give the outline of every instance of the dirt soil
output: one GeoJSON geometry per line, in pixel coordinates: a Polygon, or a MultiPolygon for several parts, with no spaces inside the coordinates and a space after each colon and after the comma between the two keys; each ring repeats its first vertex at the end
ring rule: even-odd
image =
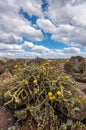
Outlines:
{"type": "Polygon", "coordinates": [[[86,94],[86,83],[78,82],[77,83],[77,88],[78,88],[83,92],[86,94]]]}
{"type": "Polygon", "coordinates": [[[14,121],[12,115],[3,107],[1,107],[0,110],[0,130],[7,130],[9,126],[11,126],[12,125],[14,121]]]}
{"type": "Polygon", "coordinates": [[[12,115],[6,108],[2,107],[0,107],[0,130],[20,130],[20,127],[18,123],[16,123],[12,115]]]}

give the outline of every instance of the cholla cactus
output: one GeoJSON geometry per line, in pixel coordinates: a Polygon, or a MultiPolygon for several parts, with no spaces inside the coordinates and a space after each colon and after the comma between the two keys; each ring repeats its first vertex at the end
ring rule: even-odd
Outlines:
{"type": "Polygon", "coordinates": [[[34,121],[36,125],[37,128],[42,130],[45,129],[51,122],[50,129],[55,130],[66,130],[71,127],[71,129],[69,130],[73,130],[72,127],[72,123],[71,123],[67,120],[77,120],[84,121],[82,120],[86,118],[86,105],[85,107],[86,101],[86,96],[85,98],[84,94],[82,98],[82,93],[77,89],[75,87],[76,84],[75,83],[67,74],[63,73],[60,73],[59,75],[58,69],[51,65],[50,64],[49,62],[46,62],[41,65],[35,64],[36,63],[29,65],[31,66],[26,66],[20,71],[17,73],[16,71],[16,86],[15,83],[15,79],[12,80],[14,81],[11,81],[9,88],[3,93],[4,105],[9,107],[9,108],[14,110],[14,117],[15,115],[18,119],[19,120],[25,120],[29,115],[29,121],[32,122],[34,121]],[[19,115],[19,113],[21,115],[21,119],[19,115]],[[63,128],[63,126],[65,126],[64,129],[63,128]],[[62,123],[62,126],[59,125],[61,125],[62,123]]]}

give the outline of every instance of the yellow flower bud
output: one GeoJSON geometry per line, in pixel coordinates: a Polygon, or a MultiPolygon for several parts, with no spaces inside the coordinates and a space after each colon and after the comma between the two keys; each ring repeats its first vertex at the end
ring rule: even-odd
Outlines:
{"type": "Polygon", "coordinates": [[[18,65],[15,65],[14,67],[15,69],[18,68],[18,65]]]}
{"type": "Polygon", "coordinates": [[[69,76],[67,75],[66,74],[65,79],[69,79],[69,76]]]}
{"type": "Polygon", "coordinates": [[[19,72],[21,69],[22,68],[18,68],[19,72]]]}
{"type": "Polygon", "coordinates": [[[57,93],[55,93],[59,96],[63,94],[62,93],[61,91],[57,91],[57,93]]]}
{"type": "Polygon", "coordinates": [[[43,72],[44,71],[46,71],[46,68],[44,64],[42,67],[43,72]]]}
{"type": "Polygon", "coordinates": [[[52,97],[54,101],[56,98],[55,96],[52,97]]]}
{"type": "Polygon", "coordinates": [[[55,96],[50,96],[49,99],[51,101],[55,100],[56,99],[55,96]]]}
{"type": "Polygon", "coordinates": [[[28,85],[29,83],[27,79],[24,81],[24,85],[28,85]]]}
{"type": "Polygon", "coordinates": [[[49,97],[54,95],[53,94],[52,92],[48,92],[48,95],[49,97]]]}
{"type": "Polygon", "coordinates": [[[32,82],[35,84],[37,84],[37,79],[36,79],[32,82]]]}

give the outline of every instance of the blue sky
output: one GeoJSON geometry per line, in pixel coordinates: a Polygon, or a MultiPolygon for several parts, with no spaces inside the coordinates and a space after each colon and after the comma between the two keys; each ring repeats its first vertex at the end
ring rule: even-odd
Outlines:
{"type": "Polygon", "coordinates": [[[13,0],[1,0],[0,3],[0,57],[3,58],[3,57],[8,58],[34,58],[38,56],[44,58],[68,58],[72,56],[80,55],[81,56],[86,57],[86,0],[24,0],[19,1],[13,0]]]}

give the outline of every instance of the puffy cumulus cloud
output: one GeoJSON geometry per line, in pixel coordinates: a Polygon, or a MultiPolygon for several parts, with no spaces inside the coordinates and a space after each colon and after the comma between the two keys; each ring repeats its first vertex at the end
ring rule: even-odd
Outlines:
{"type": "Polygon", "coordinates": [[[80,53],[80,49],[79,48],[71,47],[69,48],[64,48],[63,51],[65,53],[71,53],[69,54],[74,53],[79,54],[80,53]]]}
{"type": "Polygon", "coordinates": [[[70,2],[72,3],[70,4],[77,5],[81,4],[85,2],[85,0],[71,0],[70,2]]]}
{"type": "Polygon", "coordinates": [[[31,42],[27,42],[25,41],[22,46],[23,46],[24,49],[25,47],[30,49],[33,50],[43,53],[41,52],[49,52],[50,50],[50,49],[40,45],[35,45],[31,42]]]}
{"type": "Polygon", "coordinates": [[[23,7],[23,10],[27,12],[30,16],[34,15],[38,16],[42,16],[43,14],[41,9],[42,1],[43,0],[24,0],[26,1],[22,0],[20,1],[16,1],[16,5],[17,4],[21,6],[22,9],[23,7]]]}
{"type": "Polygon", "coordinates": [[[20,40],[22,38],[18,36],[17,36],[14,34],[10,32],[11,33],[6,33],[0,30],[0,43],[4,43],[3,42],[6,44],[14,44],[20,40]]]}
{"type": "Polygon", "coordinates": [[[51,1],[53,3],[56,5],[57,3],[57,7],[62,7],[68,4],[71,4],[75,6],[85,2],[85,0],[63,0],[65,1],[61,0],[52,0],[54,1],[50,0],[47,0],[50,5],[51,1]]]}
{"type": "Polygon", "coordinates": [[[51,33],[51,34],[55,32],[56,32],[56,27],[55,26],[49,19],[39,18],[37,21],[37,25],[47,33],[51,33]]]}
{"type": "Polygon", "coordinates": [[[86,24],[85,21],[82,21],[86,19],[85,15],[86,9],[86,1],[84,0],[68,0],[70,1],[66,0],[62,1],[64,0],[52,0],[54,1],[50,0],[47,0],[49,4],[48,10],[45,12],[46,15],[58,24],[62,23],[62,24],[64,23],[75,22],[77,25],[76,21],[76,19],[79,25],[80,21],[81,21],[85,22],[81,24],[81,25],[85,24],[86,26],[86,24]]]}
{"type": "Polygon", "coordinates": [[[0,51],[23,51],[22,46],[15,44],[10,44],[0,43],[0,51]]]}
{"type": "Polygon", "coordinates": [[[37,21],[37,25],[43,30],[48,33],[50,33],[52,34],[51,39],[61,42],[70,46],[81,46],[86,47],[86,21],[85,23],[86,19],[86,13],[85,15],[86,9],[86,1],[82,0],[63,0],[65,1],[61,0],[57,0],[51,1],[53,0],[47,0],[49,5],[47,10],[44,12],[45,14],[49,19],[41,18],[40,17],[37,21]],[[49,20],[50,19],[52,20],[49,20]]]}
{"type": "Polygon", "coordinates": [[[70,58],[72,56],[77,56],[77,55],[81,56],[86,57],[86,52],[83,52],[79,49],[81,48],[73,47],[68,47],[61,50],[57,50],[57,48],[54,52],[56,51],[57,53],[56,52],[57,56],[59,53],[59,57],[66,58],[70,58]]]}
{"type": "Polygon", "coordinates": [[[86,0],[85,3],[81,3],[81,4],[75,6],[69,5],[66,6],[66,8],[70,11],[69,15],[71,15],[71,21],[77,26],[86,26],[86,21],[85,23],[86,19],[86,14],[85,16],[86,8],[86,0]]]}
{"type": "Polygon", "coordinates": [[[50,31],[48,30],[49,28],[46,23],[46,27],[48,27],[48,29],[44,29],[46,28],[44,27],[42,22],[38,25],[41,26],[46,32],[46,30],[52,34],[52,37],[51,38],[57,41],[59,41],[65,43],[69,45],[75,46],[79,45],[80,46],[86,46],[86,40],[85,42],[86,34],[86,12],[85,14],[86,10],[86,0],[63,0],[65,1],[61,0],[47,0],[49,5],[47,10],[45,11],[45,15],[50,19],[52,20],[55,25],[57,25],[55,30],[52,26],[51,24],[50,27],[52,29],[56,31],[50,31]]]}
{"type": "MultiPolygon", "coordinates": [[[[29,14],[30,12],[30,15],[32,10],[32,15],[35,14],[36,10],[38,10],[38,12],[41,12],[41,10],[38,3],[40,3],[40,0],[36,3],[36,2],[34,3],[35,0],[30,1],[28,2],[27,0],[23,2],[23,0],[19,3],[18,1],[14,0],[10,1],[12,0],[1,0],[0,3],[0,42],[7,43],[9,44],[10,43],[14,44],[15,43],[22,39],[22,37],[25,37],[31,40],[40,41],[44,39],[42,38],[44,38],[42,33],[40,29],[36,30],[33,26],[32,27],[29,21],[24,18],[24,17],[19,14],[19,10],[24,7],[25,10],[25,7],[27,12],[27,6],[30,10],[30,11],[28,10],[29,14]],[[28,6],[33,5],[30,7],[28,6]]],[[[42,13],[38,13],[38,15],[40,14],[42,13]]]]}
{"type": "Polygon", "coordinates": [[[53,39],[57,41],[59,41],[71,46],[81,46],[86,47],[86,39],[85,41],[86,37],[86,29],[82,27],[80,28],[76,26],[76,27],[69,25],[59,25],[57,30],[55,35],[54,33],[51,37],[53,39]]]}

